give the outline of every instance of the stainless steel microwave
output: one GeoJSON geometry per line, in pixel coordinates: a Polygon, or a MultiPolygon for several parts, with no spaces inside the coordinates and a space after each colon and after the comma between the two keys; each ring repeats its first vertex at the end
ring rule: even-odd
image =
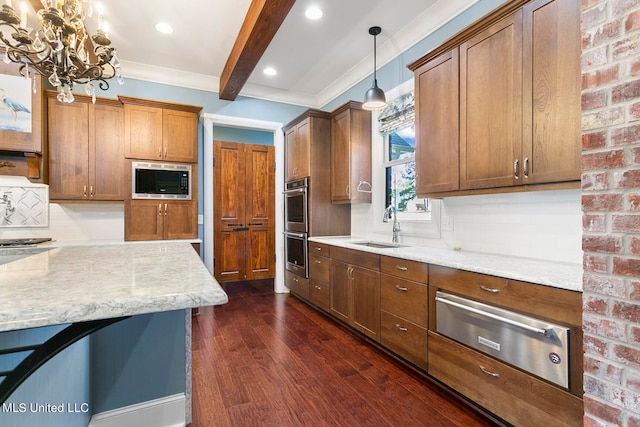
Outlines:
{"type": "Polygon", "coordinates": [[[191,200],[192,196],[192,166],[187,164],[160,163],[142,162],[132,162],[132,199],[164,199],[191,200]]]}

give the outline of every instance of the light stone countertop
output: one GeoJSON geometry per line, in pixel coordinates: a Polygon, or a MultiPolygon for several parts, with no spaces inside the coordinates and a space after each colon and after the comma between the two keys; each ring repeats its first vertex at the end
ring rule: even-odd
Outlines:
{"type": "Polygon", "coordinates": [[[159,242],[104,244],[69,246],[43,245],[33,248],[0,249],[0,259],[10,260],[22,255],[27,257],[0,264],[0,332],[35,327],[182,309],[204,306],[225,304],[228,300],[227,295],[206,268],[189,242],[163,241],[159,242]]]}
{"type": "Polygon", "coordinates": [[[582,265],[578,264],[547,261],[528,258],[505,256],[443,249],[420,246],[409,246],[393,248],[375,248],[355,244],[355,242],[366,242],[370,239],[351,236],[328,236],[326,237],[310,237],[309,241],[321,243],[353,249],[436,265],[486,274],[521,281],[575,291],[582,292],[582,265]]]}

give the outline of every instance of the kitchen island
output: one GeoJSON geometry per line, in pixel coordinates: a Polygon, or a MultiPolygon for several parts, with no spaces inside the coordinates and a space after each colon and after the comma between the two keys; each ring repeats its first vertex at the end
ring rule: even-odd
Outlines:
{"type": "MultiPolygon", "coordinates": [[[[228,297],[208,271],[190,243],[177,241],[119,243],[120,244],[58,245],[48,243],[34,248],[10,248],[0,250],[0,349],[16,347],[16,335],[33,335],[61,324],[75,327],[111,319],[126,319],[92,335],[79,358],[91,368],[78,375],[87,377],[80,382],[90,384],[91,415],[175,393],[176,377],[187,423],[190,417],[190,308],[224,304],[228,297]],[[149,390],[132,392],[131,402],[123,400],[122,387],[134,390],[141,381],[129,379],[134,384],[123,385],[117,369],[128,369],[121,377],[131,377],[130,372],[143,372],[148,365],[163,364],[157,369],[171,386],[152,385],[151,399],[145,396],[149,390]]],[[[12,414],[21,404],[30,407],[23,394],[13,406],[4,406],[0,419],[6,416],[11,421],[32,414],[12,414]]],[[[58,402],[37,402],[52,405],[58,402]]],[[[39,391],[40,385],[30,386],[39,391]]],[[[47,363],[40,370],[46,371],[47,363]]]]}

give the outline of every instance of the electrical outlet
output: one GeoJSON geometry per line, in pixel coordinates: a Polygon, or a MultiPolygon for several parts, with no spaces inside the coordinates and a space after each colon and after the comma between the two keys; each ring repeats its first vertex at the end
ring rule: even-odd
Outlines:
{"type": "Polygon", "coordinates": [[[204,223],[204,216],[202,215],[198,215],[198,223],[199,225],[203,225],[204,223]]]}
{"type": "Polygon", "coordinates": [[[442,216],[441,223],[441,227],[442,231],[453,231],[454,229],[454,221],[452,216],[450,216],[444,215],[446,216],[442,216]]]}

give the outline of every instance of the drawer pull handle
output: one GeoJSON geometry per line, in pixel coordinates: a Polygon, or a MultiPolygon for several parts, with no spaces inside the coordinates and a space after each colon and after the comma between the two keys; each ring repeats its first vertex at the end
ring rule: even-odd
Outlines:
{"type": "Polygon", "coordinates": [[[319,247],[314,248],[318,251],[322,251],[322,249],[323,248],[319,247]]]}
{"type": "Polygon", "coordinates": [[[323,262],[319,260],[315,260],[315,263],[320,264],[323,262]]]}
{"type": "Polygon", "coordinates": [[[402,292],[407,292],[408,288],[406,287],[402,287],[398,285],[396,285],[396,289],[402,292]]]}
{"type": "Polygon", "coordinates": [[[322,290],[322,288],[320,286],[316,285],[314,285],[314,288],[318,290],[322,290]]]}
{"type": "Polygon", "coordinates": [[[408,269],[407,267],[397,266],[396,267],[397,269],[401,271],[407,271],[408,269]]]}
{"type": "Polygon", "coordinates": [[[498,294],[496,293],[500,293],[500,289],[493,288],[489,288],[484,286],[480,286],[481,289],[488,292],[498,294]]]}
{"type": "Polygon", "coordinates": [[[495,378],[499,378],[500,376],[500,374],[492,372],[491,372],[487,370],[482,366],[480,366],[481,371],[487,375],[491,376],[495,378]]]}
{"type": "Polygon", "coordinates": [[[400,324],[396,324],[395,326],[399,331],[406,332],[408,329],[406,327],[402,327],[400,324]]]}

